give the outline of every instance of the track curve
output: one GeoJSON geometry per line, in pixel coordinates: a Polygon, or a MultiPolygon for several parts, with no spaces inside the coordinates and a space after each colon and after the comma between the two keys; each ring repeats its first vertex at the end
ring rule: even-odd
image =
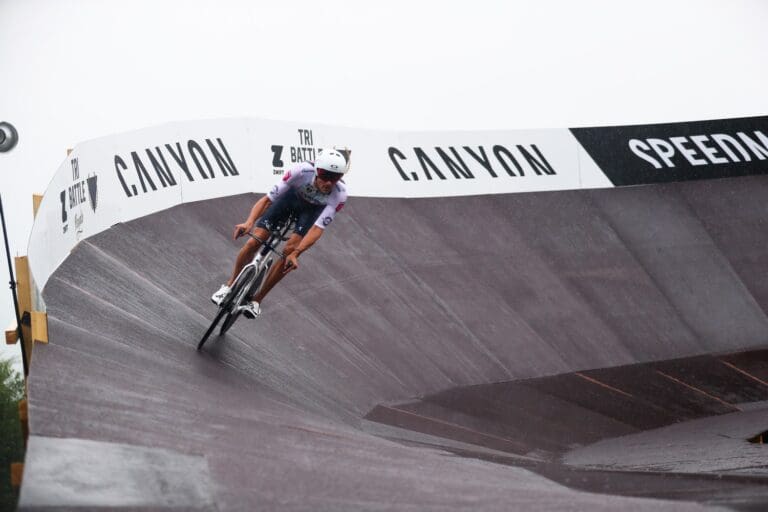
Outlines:
{"type": "Polygon", "coordinates": [[[251,194],[184,205],[120,225],[80,243],[45,288],[51,344],[36,347],[29,388],[31,437],[21,501],[22,510],[105,508],[231,510],[271,509],[294,510],[574,510],[696,510],[713,503],[747,507],[767,501],[761,485],[738,481],[738,498],[705,491],[685,498],[701,504],[623,497],[632,494],[670,498],[663,490],[623,492],[602,482],[578,490],[558,484],[580,463],[537,459],[536,453],[504,453],[441,438],[438,432],[411,432],[364,419],[379,405],[409,401],[449,389],[558,375],[592,369],[752,349],[768,342],[768,224],[765,214],[768,178],[742,178],[611,189],[430,199],[353,199],[321,241],[303,260],[302,268],[272,292],[258,321],[239,321],[225,337],[210,339],[200,354],[194,346],[215,312],[208,298],[228,273],[238,247],[228,236],[257,197],[251,194]]]}

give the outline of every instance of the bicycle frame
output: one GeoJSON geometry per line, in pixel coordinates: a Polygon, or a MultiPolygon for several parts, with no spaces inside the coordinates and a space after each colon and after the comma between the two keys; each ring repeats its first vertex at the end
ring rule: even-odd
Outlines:
{"type": "Polygon", "coordinates": [[[289,217],[286,222],[276,226],[269,231],[269,235],[266,240],[262,240],[249,232],[247,234],[261,243],[252,261],[242,268],[232,285],[232,292],[222,301],[216,316],[197,346],[199,351],[221,319],[226,317],[220,331],[220,335],[224,335],[240,315],[240,307],[244,301],[255,294],[265,282],[268,270],[267,266],[272,259],[270,251],[284,260],[285,255],[278,250],[279,245],[288,239],[286,235],[294,223],[295,218],[289,217]]]}
{"type": "Polygon", "coordinates": [[[266,258],[271,251],[282,259],[285,257],[283,253],[277,250],[277,246],[282,242],[287,240],[286,235],[293,225],[294,219],[290,217],[283,226],[278,226],[270,231],[269,235],[266,241],[262,240],[249,232],[246,234],[261,243],[261,245],[254,256],[251,262],[245,265],[236,278],[234,282],[237,282],[242,274],[250,267],[256,268],[256,276],[261,269],[261,261],[267,262],[266,258]]]}

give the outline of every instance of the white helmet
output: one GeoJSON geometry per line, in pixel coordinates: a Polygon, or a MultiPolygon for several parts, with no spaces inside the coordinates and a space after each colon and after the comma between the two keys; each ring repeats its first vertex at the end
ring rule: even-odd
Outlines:
{"type": "Polygon", "coordinates": [[[350,172],[351,160],[351,150],[346,146],[333,146],[333,150],[338,152],[342,154],[346,161],[346,172],[350,172]]]}
{"type": "Polygon", "coordinates": [[[344,174],[348,171],[348,161],[342,153],[333,148],[334,149],[318,149],[317,157],[314,163],[316,169],[321,169],[330,172],[344,174]]]}

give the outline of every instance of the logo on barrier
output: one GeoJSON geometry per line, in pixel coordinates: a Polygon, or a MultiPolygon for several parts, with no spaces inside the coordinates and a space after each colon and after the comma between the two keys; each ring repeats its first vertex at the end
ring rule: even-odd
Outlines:
{"type": "Polygon", "coordinates": [[[495,179],[503,176],[511,178],[526,177],[544,177],[556,175],[557,172],[543,152],[535,143],[528,146],[518,145],[511,147],[496,145],[487,148],[483,146],[435,147],[433,153],[420,147],[413,147],[407,150],[392,146],[388,148],[388,154],[392,165],[403,181],[409,182],[424,179],[428,180],[475,179],[475,172],[480,171],[495,179]]]}
{"type": "Polygon", "coordinates": [[[69,226],[68,222],[69,214],[72,210],[78,210],[75,214],[75,230],[78,235],[83,232],[84,217],[82,213],[82,204],[89,200],[93,211],[96,212],[97,202],[97,177],[95,174],[84,179],[80,178],[79,158],[75,157],[70,160],[72,184],[60,192],[62,229],[63,233],[67,233],[69,226]]]}
{"type": "Polygon", "coordinates": [[[283,175],[287,166],[284,159],[289,159],[289,164],[294,164],[306,161],[314,161],[316,157],[316,148],[314,145],[314,135],[312,129],[297,129],[298,144],[294,145],[288,144],[284,145],[276,144],[270,146],[272,157],[272,175],[283,175]]]}
{"type": "Polygon", "coordinates": [[[95,213],[97,206],[98,195],[97,190],[97,175],[86,177],[86,180],[89,196],[91,207],[94,213],[95,213]]]}
{"type": "Polygon", "coordinates": [[[273,154],[272,165],[275,168],[280,168],[284,167],[284,163],[282,159],[283,146],[276,145],[272,145],[271,150],[273,154]]]}
{"type": "Polygon", "coordinates": [[[570,130],[586,151],[615,185],[629,185],[768,173],[768,165],[764,164],[768,156],[768,116],[759,117],[678,123],[597,128],[578,128],[570,130]]]}
{"type": "Polygon", "coordinates": [[[152,148],[145,148],[142,152],[132,151],[129,158],[124,158],[120,155],[113,155],[116,175],[126,197],[131,198],[143,194],[151,193],[161,189],[178,186],[177,175],[183,175],[190,182],[195,182],[197,178],[208,180],[222,178],[238,177],[240,174],[222,139],[217,137],[215,140],[205,139],[203,143],[189,139],[183,147],[181,143],[159,145],[152,148]]]}
{"type": "Polygon", "coordinates": [[[81,209],[78,216],[77,212],[74,217],[74,221],[76,234],[76,237],[79,241],[83,231],[84,215],[81,209]]]}
{"type": "Polygon", "coordinates": [[[67,212],[66,203],[66,189],[60,193],[61,211],[61,218],[63,226],[63,232],[66,233],[67,229],[68,216],[67,212]]]}

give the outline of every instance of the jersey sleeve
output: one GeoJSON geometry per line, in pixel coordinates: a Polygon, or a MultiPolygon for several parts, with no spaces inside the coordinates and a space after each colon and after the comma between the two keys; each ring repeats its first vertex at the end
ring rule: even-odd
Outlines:
{"type": "Polygon", "coordinates": [[[301,175],[303,169],[300,165],[298,166],[294,166],[287,170],[285,172],[278,183],[272,187],[267,194],[271,202],[275,202],[285,191],[289,189],[294,182],[296,182],[301,175]]]}
{"type": "Polygon", "coordinates": [[[315,226],[324,229],[331,224],[335,217],[336,213],[340,212],[345,205],[347,198],[346,186],[339,182],[336,187],[329,201],[315,222],[315,226]]]}

